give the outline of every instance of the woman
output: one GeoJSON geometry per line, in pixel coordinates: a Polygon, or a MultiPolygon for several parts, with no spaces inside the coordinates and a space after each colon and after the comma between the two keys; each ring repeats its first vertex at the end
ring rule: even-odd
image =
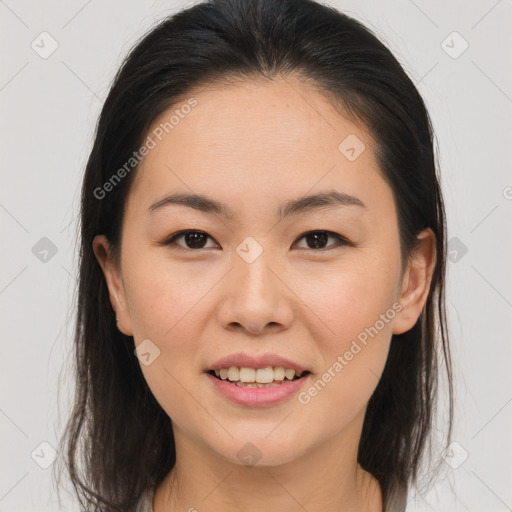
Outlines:
{"type": "Polygon", "coordinates": [[[418,479],[433,420],[439,366],[445,364],[449,379],[449,442],[452,417],[451,369],[444,306],[445,252],[445,213],[436,170],[431,123],[422,98],[394,56],[365,26],[335,10],[309,0],[212,0],[184,10],[160,23],[135,46],[118,72],[102,110],[83,182],[76,350],[77,389],[74,410],[62,442],[68,454],[67,468],[82,506],[104,511],[260,511],[404,511],[409,488],[418,479]]]}

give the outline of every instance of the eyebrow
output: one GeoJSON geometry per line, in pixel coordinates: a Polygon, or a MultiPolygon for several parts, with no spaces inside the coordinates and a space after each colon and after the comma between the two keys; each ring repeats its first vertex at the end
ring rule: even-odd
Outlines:
{"type": "MultiPolygon", "coordinates": [[[[276,218],[282,218],[297,214],[303,214],[317,210],[351,206],[366,208],[366,205],[358,198],[342,192],[332,190],[307,196],[294,200],[290,200],[279,208],[276,213],[276,218]]],[[[159,209],[169,205],[178,205],[185,206],[206,213],[220,215],[228,219],[233,219],[237,217],[228,205],[203,195],[188,193],[174,193],[163,198],[152,204],[148,209],[149,215],[159,209]]]]}

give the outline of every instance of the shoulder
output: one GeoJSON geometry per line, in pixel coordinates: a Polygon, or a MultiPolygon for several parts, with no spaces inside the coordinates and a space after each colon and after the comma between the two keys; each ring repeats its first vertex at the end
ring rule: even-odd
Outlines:
{"type": "Polygon", "coordinates": [[[153,503],[154,491],[153,489],[149,489],[142,494],[135,508],[135,512],[153,512],[153,503]]]}

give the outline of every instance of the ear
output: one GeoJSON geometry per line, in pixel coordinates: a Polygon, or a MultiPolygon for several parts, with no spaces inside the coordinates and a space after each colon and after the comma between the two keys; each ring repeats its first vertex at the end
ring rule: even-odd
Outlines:
{"type": "Polygon", "coordinates": [[[436,238],[431,228],[427,228],[418,235],[416,244],[411,253],[403,278],[402,283],[401,294],[399,300],[402,308],[396,316],[393,325],[393,334],[401,334],[411,329],[415,324],[424,307],[428,297],[433,274],[436,264],[436,238]]]}
{"type": "Polygon", "coordinates": [[[133,335],[132,325],[127,305],[123,281],[120,270],[112,257],[112,253],[109,242],[105,235],[96,235],[93,241],[93,251],[101,267],[108,287],[110,303],[115,311],[117,320],[117,326],[120,331],[126,335],[131,336],[133,335]]]}

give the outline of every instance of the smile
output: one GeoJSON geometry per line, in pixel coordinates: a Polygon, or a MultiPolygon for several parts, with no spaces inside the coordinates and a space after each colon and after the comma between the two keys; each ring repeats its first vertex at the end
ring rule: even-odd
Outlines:
{"type": "Polygon", "coordinates": [[[310,371],[302,371],[298,373],[294,370],[281,367],[274,367],[256,368],[231,366],[227,368],[221,368],[208,371],[206,375],[213,385],[215,391],[236,404],[251,407],[273,406],[298,393],[310,376],[310,371]]]}
{"type": "Polygon", "coordinates": [[[231,366],[228,368],[223,368],[212,370],[209,373],[218,379],[223,380],[238,386],[247,387],[255,387],[259,388],[264,387],[276,386],[299,379],[309,371],[296,372],[294,369],[285,368],[281,366],[260,368],[255,368],[231,366]]]}

